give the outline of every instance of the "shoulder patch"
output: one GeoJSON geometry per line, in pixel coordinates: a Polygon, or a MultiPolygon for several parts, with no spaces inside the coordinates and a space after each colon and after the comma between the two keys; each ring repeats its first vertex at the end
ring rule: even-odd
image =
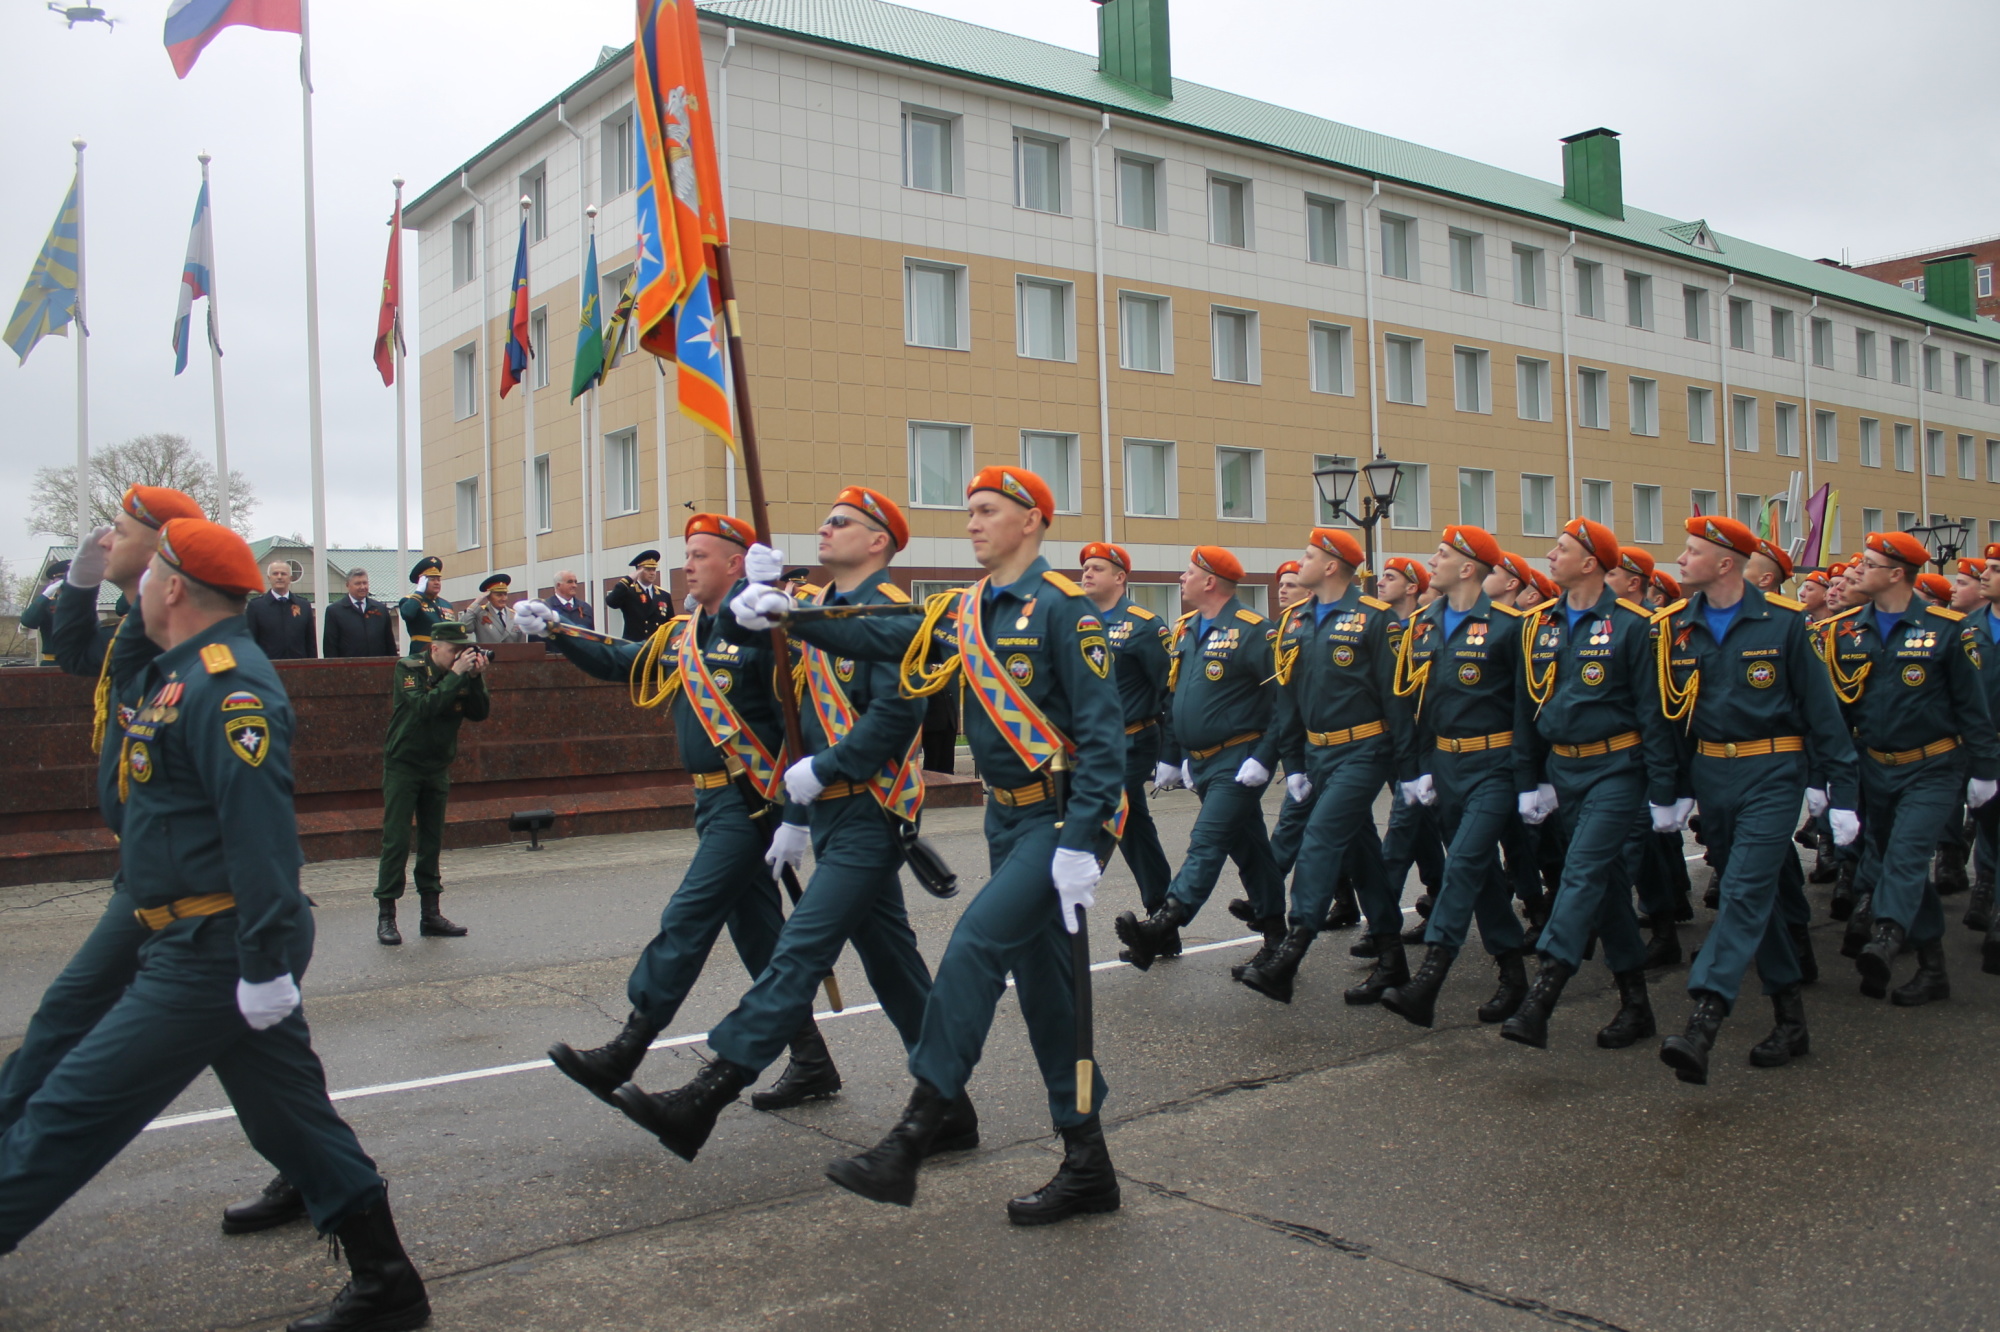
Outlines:
{"type": "Polygon", "coordinates": [[[1044,572],[1044,580],[1070,596],[1082,597],[1084,594],[1080,586],[1063,574],[1051,569],[1044,572]]]}
{"type": "Polygon", "coordinates": [[[1675,601],[1668,605],[1650,613],[1649,617],[1655,624],[1664,623],[1677,613],[1687,607],[1688,603],[1686,597],[1675,601]]]}
{"type": "Polygon", "coordinates": [[[801,595],[816,597],[821,595],[824,590],[822,587],[808,583],[802,583],[799,590],[801,595]]]}
{"type": "Polygon", "coordinates": [[[1927,613],[1952,621],[1962,621],[1966,616],[1962,613],[1948,608],[1936,606],[1926,607],[1927,613]]]}
{"type": "Polygon", "coordinates": [[[262,715],[233,718],[225,724],[225,737],[229,750],[251,767],[260,767],[269,748],[270,734],[268,721],[262,715]]]}
{"type": "Polygon", "coordinates": [[[213,643],[201,649],[199,657],[207,673],[214,675],[235,669],[237,664],[232,652],[224,643],[213,643]]]}
{"type": "Polygon", "coordinates": [[[1654,610],[1623,597],[1616,600],[1618,605],[1632,612],[1640,615],[1650,620],[1654,617],[1654,610]]]}
{"type": "Polygon", "coordinates": [[[1236,613],[1236,618],[1246,623],[1253,624],[1260,624],[1264,622],[1263,617],[1246,608],[1240,608],[1236,613]]]}
{"type": "Polygon", "coordinates": [[[1127,614],[1141,620],[1152,620],[1159,617],[1145,607],[1134,603],[1127,607],[1127,614]]]}
{"type": "Polygon", "coordinates": [[[219,709],[225,712],[244,710],[262,711],[265,705],[262,699],[253,693],[242,691],[229,693],[222,701],[219,709]]]}
{"type": "Polygon", "coordinates": [[[910,602],[910,595],[895,584],[885,581],[877,585],[877,590],[890,601],[899,604],[906,604],[910,602]]]}
{"type": "Polygon", "coordinates": [[[1387,602],[1363,593],[1359,598],[1362,603],[1378,610],[1385,611],[1392,611],[1392,606],[1387,602]]]}
{"type": "Polygon", "coordinates": [[[1805,608],[1802,602],[1781,595],[1767,593],[1764,598],[1767,603],[1773,604],[1789,610],[1803,612],[1805,608]]]}
{"type": "Polygon", "coordinates": [[[1491,602],[1491,609],[1518,618],[1522,617],[1525,613],[1517,607],[1501,602],[1491,602]]]}

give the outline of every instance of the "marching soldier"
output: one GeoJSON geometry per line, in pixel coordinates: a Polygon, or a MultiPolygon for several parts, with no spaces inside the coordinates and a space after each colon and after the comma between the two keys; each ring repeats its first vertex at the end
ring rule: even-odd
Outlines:
{"type": "MultiPolygon", "coordinates": [[[[1311,808],[1309,796],[1306,801],[1295,800],[1291,794],[1289,776],[1286,791],[1268,840],[1281,881],[1293,875],[1311,808]]],[[[1349,875],[1343,877],[1336,885],[1335,901],[1324,927],[1328,931],[1350,929],[1362,920],[1349,875]]],[[[1277,571],[1279,619],[1283,619],[1283,612],[1305,600],[1310,594],[1298,584],[1300,561],[1288,560],[1281,563],[1277,571]]],[[[1257,920],[1248,898],[1232,900],[1228,909],[1234,917],[1254,925],[1257,920]]],[[[1262,951],[1267,955],[1282,935],[1283,921],[1275,921],[1262,951]]],[[[1240,977],[1242,966],[1232,967],[1232,975],[1240,977]]]]}
{"type": "Polygon", "coordinates": [[[673,617],[673,611],[667,590],[660,585],[659,551],[649,549],[639,553],[629,562],[634,574],[618,578],[603,596],[605,608],[619,610],[623,616],[624,636],[628,641],[644,642],[673,617]]]}
{"type": "Polygon", "coordinates": [[[141,675],[143,706],[122,726],[119,779],[126,793],[124,835],[124,886],[136,917],[150,934],[123,994],[53,1070],[0,1142],[0,1253],[10,1251],[158,1116],[205,1068],[214,1070],[251,1142],[298,1184],[318,1230],[339,1240],[353,1275],[328,1310],[291,1323],[292,1332],[415,1328],[429,1319],[425,1286],[400,1244],[380,1174],[329,1101],[296,986],[312,956],[313,920],[297,879],[301,860],[294,812],[290,754],[293,714],[275,671],[250,638],[241,607],[263,584],[247,544],[227,528],[198,519],[174,517],[162,527],[141,596],[147,634],[162,650],[141,675]]]}
{"type": "MultiPolygon", "coordinates": [[[[1405,945],[1422,943],[1427,919],[1442,881],[1444,851],[1434,811],[1423,805],[1413,806],[1403,799],[1399,782],[1391,784],[1391,812],[1383,841],[1383,855],[1388,892],[1400,903],[1410,869],[1415,865],[1423,890],[1414,905],[1420,919],[1403,934],[1405,945]]],[[[1409,557],[1393,556],[1384,561],[1375,594],[1391,607],[1390,641],[1392,653],[1400,650],[1402,639],[1430,588],[1430,576],[1425,567],[1409,557]]]]}
{"type": "Polygon", "coordinates": [[[450,787],[450,766],[456,758],[459,728],[464,721],[484,722],[490,714],[491,700],[486,682],[487,654],[470,641],[470,625],[455,621],[438,621],[431,625],[431,641],[420,651],[398,661],[392,679],[392,708],[384,754],[384,823],[375,897],[378,903],[378,943],[400,946],[396,902],[403,896],[414,821],[416,854],[414,873],[420,901],[419,933],[424,937],[462,937],[469,932],[444,916],[439,907],[442,885],[439,863],[450,787]]]}
{"type": "Polygon", "coordinates": [[[1164,902],[1172,873],[1147,802],[1146,783],[1158,780],[1170,765],[1161,762],[1161,720],[1167,701],[1172,627],[1125,594],[1131,559],[1123,547],[1101,542],[1086,543],[1081,552],[1081,585],[1102,618],[1114,656],[1126,739],[1124,787],[1128,816],[1120,848],[1139,888],[1142,904],[1149,914],[1164,902]]]}
{"type": "Polygon", "coordinates": [[[496,573],[482,581],[479,588],[481,595],[467,609],[467,619],[471,627],[473,641],[483,646],[526,642],[527,634],[515,624],[511,604],[511,576],[503,573],[496,573]]]}
{"type": "Polygon", "coordinates": [[[1744,574],[1746,581],[1766,595],[1783,592],[1785,583],[1793,577],[1794,563],[1790,555],[1781,547],[1769,539],[1752,536],[1757,550],[1749,557],[1744,574]]]}
{"type": "MultiPolygon", "coordinates": [[[[1642,912],[1641,921],[1650,934],[1644,966],[1649,971],[1677,966],[1684,958],[1678,931],[1679,922],[1693,918],[1681,833],[1677,831],[1650,835],[1642,847],[1636,885],[1642,912]]],[[[1650,553],[1640,548],[1621,545],[1619,566],[1605,571],[1605,584],[1616,597],[1649,610],[1656,608],[1651,598],[1657,565],[1650,553]]]]}
{"type": "Polygon", "coordinates": [[[1300,562],[1296,560],[1287,560],[1280,563],[1274,575],[1276,586],[1276,604],[1280,612],[1305,599],[1308,594],[1299,584],[1298,577],[1300,562]]]}
{"type": "Polygon", "coordinates": [[[416,590],[400,600],[398,610],[407,630],[410,655],[420,655],[431,640],[433,624],[459,619],[449,601],[441,597],[442,563],[438,557],[426,554],[410,569],[409,580],[416,590]]]}
{"type": "Polygon", "coordinates": [[[1830,570],[1816,569],[1811,571],[1802,579],[1798,597],[1805,609],[1805,613],[1809,624],[1815,624],[1828,613],[1827,598],[1831,577],[1830,570]]]}
{"type": "Polygon", "coordinates": [[[1795,853],[1788,837],[1810,779],[1818,777],[1836,843],[1847,844],[1858,835],[1856,768],[1852,741],[1840,719],[1829,679],[1812,646],[1800,603],[1760,589],[1745,575],[1763,555],[1749,527],[1725,516],[1697,516],[1686,519],[1687,542],[1678,562],[1689,597],[1661,611],[1655,620],[1654,641],[1662,713],[1685,736],[1679,793],[1702,808],[1702,835],[1715,866],[1720,899],[1716,919],[1690,970],[1687,987],[1694,1003],[1684,1033],[1664,1040],[1659,1057],[1685,1082],[1705,1084],[1718,1029],[1735,1005],[1742,977],[1753,958],[1777,1019],[1772,1033],[1749,1053],[1754,1067],[1779,1067],[1810,1049],[1801,989],[1804,978],[1780,902],[1787,886],[1803,900],[1795,853]]]}
{"type": "Polygon", "coordinates": [[[1546,1049],[1549,1018],[1568,979],[1578,970],[1591,933],[1597,934],[1620,991],[1620,1010],[1596,1038],[1601,1048],[1625,1048],[1657,1030],[1647,994],[1641,943],[1630,890],[1647,826],[1647,804],[1653,804],[1652,832],[1684,825],[1688,806],[1677,802],[1674,742],[1660,709],[1648,611],[1616,597],[1605,584],[1605,571],[1619,567],[1621,550],[1612,529],[1578,517],[1566,524],[1549,556],[1551,577],[1566,593],[1562,600],[1531,612],[1523,622],[1524,689],[1517,695],[1516,744],[1525,744],[1527,761],[1519,769],[1518,807],[1525,822],[1539,823],[1559,811],[1568,837],[1561,880],[1551,914],[1536,944],[1542,963],[1521,1008],[1501,1026],[1505,1039],[1546,1049]]]}
{"type": "MultiPolygon", "coordinates": [[[[2000,934],[1994,934],[1996,865],[2000,865],[2000,801],[1993,801],[1975,810],[1975,869],[1973,889],[1963,921],[1965,927],[1985,934],[1983,971],[2000,975],[2000,934]]],[[[1986,638],[1981,647],[1982,663],[1994,663],[1993,670],[1982,667],[1981,678],[1986,690],[1990,712],[2000,726],[2000,660],[1986,653],[2000,650],[2000,542],[1987,545],[1978,579],[1983,604],[1968,616],[1986,638]]]]}

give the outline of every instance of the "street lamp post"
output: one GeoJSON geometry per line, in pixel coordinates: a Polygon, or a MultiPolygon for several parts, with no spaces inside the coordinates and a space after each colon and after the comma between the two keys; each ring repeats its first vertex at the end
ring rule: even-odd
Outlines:
{"type": "Polygon", "coordinates": [[[1394,504],[1402,475],[1402,464],[1379,456],[1360,467],[1337,465],[1315,470],[1312,475],[1322,497],[1329,506],[1336,522],[1344,516],[1363,530],[1364,564],[1368,571],[1362,586],[1369,595],[1375,591],[1375,526],[1394,504]],[[1359,508],[1355,507],[1357,480],[1365,485],[1365,493],[1360,497],[1359,508]]]}
{"type": "Polygon", "coordinates": [[[1910,528],[1910,533],[1922,540],[1939,572],[1949,575],[1960,552],[1970,544],[1972,537],[1972,519],[1962,519],[1956,522],[1948,522],[1910,528]]]}

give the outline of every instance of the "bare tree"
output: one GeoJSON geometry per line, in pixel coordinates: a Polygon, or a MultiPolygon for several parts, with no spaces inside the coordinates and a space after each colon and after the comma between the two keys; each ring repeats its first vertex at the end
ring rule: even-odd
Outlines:
{"type": "MultiPolygon", "coordinates": [[[[168,433],[143,435],[93,454],[90,463],[91,476],[90,521],[85,528],[112,524],[125,490],[134,483],[183,490],[209,514],[217,512],[220,500],[214,465],[197,454],[185,437],[168,433]]],[[[75,467],[37,468],[27,521],[31,532],[72,538],[77,530],[74,493],[75,467]]],[[[249,518],[257,503],[254,491],[241,472],[230,471],[231,526],[247,538],[250,532],[249,518]]]]}

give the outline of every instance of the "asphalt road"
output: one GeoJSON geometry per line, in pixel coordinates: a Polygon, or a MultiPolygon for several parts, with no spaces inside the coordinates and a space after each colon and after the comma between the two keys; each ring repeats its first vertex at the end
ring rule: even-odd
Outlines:
{"type": "MultiPolygon", "coordinates": [[[[1787,1070],[1751,1070],[1743,1055],[1770,1025],[1754,986],[1721,1038],[1712,1086],[1680,1085],[1645,1046],[1603,1053],[1592,1036],[1615,1007],[1608,974],[1594,963],[1569,987],[1546,1053],[1507,1044],[1471,1016],[1492,978],[1475,955],[1454,972],[1434,1031],[1340,1002],[1363,965],[1344,955],[1349,935],[1325,937],[1307,959],[1295,1004],[1281,1008],[1229,980],[1250,946],[1220,905],[1236,888],[1232,871],[1187,940],[1216,946],[1141,974],[1117,965],[1097,974],[1098,1048],[1113,1088],[1105,1113],[1126,1199],[1122,1212],[1033,1231],[1007,1225],[1003,1200],[1043,1183],[1056,1164],[1044,1098],[1010,997],[970,1090],[982,1115],[982,1149],[926,1168],[913,1210],[868,1205],[822,1179],[825,1160],[870,1145],[893,1120],[909,1090],[898,1040],[878,1013],[829,1016],[824,1027],[847,1083],[839,1099],[775,1116],[733,1106],[696,1164],[685,1164],[539,1061],[551,1039],[599,1043],[624,1017],[623,977],[694,845],[678,831],[447,854],[448,909],[473,935],[382,949],[372,941],[371,865],[308,866],[321,921],[306,1007],[335,1089],[380,1089],[340,1103],[387,1176],[405,1238],[430,1282],[438,1329],[1035,1326],[1154,1324],[1241,1327],[1704,1329],[1979,1327],[1998,1323],[1990,1258],[2000,1244],[2000,1157],[1991,1128],[2000,978],[1987,977],[1950,901],[1953,1001],[1910,1012],[1860,998],[1829,924],[1816,931],[1826,979],[1808,991],[1814,1053],[1787,1070]]],[[[24,1329],[271,1327],[328,1299],[344,1277],[306,1225],[225,1239],[216,1214],[269,1178],[206,1077],[0,1268],[0,1327],[24,1329]]],[[[94,917],[102,892],[75,885],[0,899],[0,1053],[13,1048],[40,991],[94,917]]],[[[696,1035],[725,1013],[748,980],[725,943],[668,1036],[696,1035]]],[[[972,892],[985,869],[976,811],[943,811],[930,829],[972,892]]],[[[959,907],[910,889],[922,950],[935,964],[959,907]]],[[[1100,892],[1095,955],[1115,957],[1109,917],[1137,900],[1120,862],[1100,892]]],[[[656,1049],[638,1080],[661,1089],[692,1075],[699,1044],[656,1049]]],[[[1654,983],[1663,1030],[1678,1030],[1687,1009],[1684,969],[1654,983]]],[[[1183,845],[1194,802],[1181,793],[1160,802],[1170,852],[1183,845]]],[[[839,970],[850,1007],[871,999],[851,953],[839,970]]]]}

